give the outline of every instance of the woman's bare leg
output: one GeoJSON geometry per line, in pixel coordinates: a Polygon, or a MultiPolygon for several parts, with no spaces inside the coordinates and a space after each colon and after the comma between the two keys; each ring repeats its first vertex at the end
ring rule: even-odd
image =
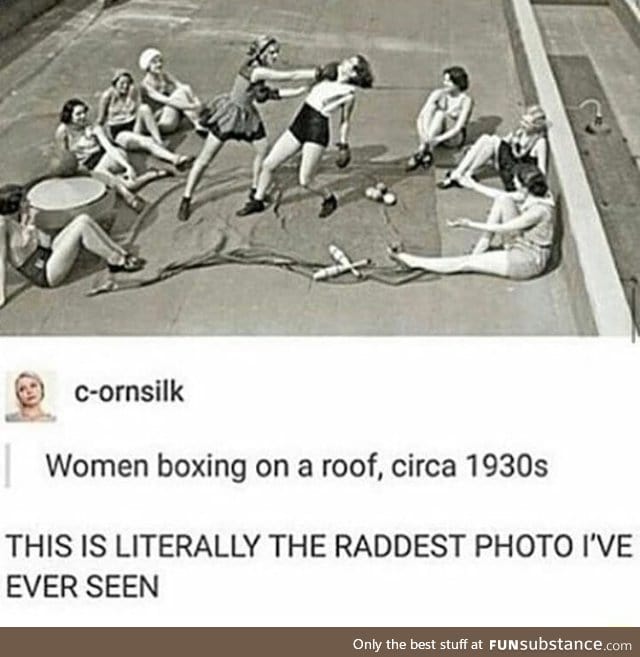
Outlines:
{"type": "Polygon", "coordinates": [[[193,164],[188,177],[183,197],[190,199],[202,177],[204,172],[216,156],[225,143],[210,133],[206,139],[199,154],[193,164]]]}
{"type": "Polygon", "coordinates": [[[268,142],[266,138],[253,142],[253,146],[255,153],[252,172],[253,172],[252,183],[252,188],[257,190],[258,181],[263,163],[267,155],[268,149],[268,142]]]}
{"type": "MultiPolygon", "coordinates": [[[[137,174],[132,178],[123,175],[123,169],[120,163],[113,159],[106,153],[91,173],[102,175],[106,175],[118,181],[130,192],[135,192],[139,190],[147,184],[161,178],[166,177],[166,172],[158,170],[150,170],[139,175],[137,174]]],[[[126,151],[120,147],[122,153],[126,158],[126,151]]]]}
{"type": "MultiPolygon", "coordinates": [[[[158,128],[162,134],[169,134],[177,131],[179,127],[182,116],[186,116],[194,125],[198,125],[198,112],[194,110],[181,111],[166,105],[163,109],[157,122],[158,128]]],[[[170,99],[192,104],[198,101],[189,87],[180,86],[170,95],[170,99]]]]}
{"type": "Polygon", "coordinates": [[[401,252],[392,254],[394,259],[413,269],[422,269],[427,271],[441,274],[470,273],[474,272],[479,273],[491,274],[503,277],[508,277],[508,252],[501,250],[474,255],[443,257],[424,257],[401,252]]]}
{"type": "Polygon", "coordinates": [[[126,150],[141,151],[148,153],[160,160],[176,165],[185,157],[172,152],[163,146],[158,144],[152,137],[129,131],[124,131],[119,133],[116,139],[116,144],[126,150]]]}
{"type": "Polygon", "coordinates": [[[442,110],[435,109],[425,113],[419,117],[417,126],[420,139],[420,149],[428,148],[432,140],[443,132],[446,120],[446,116],[442,110]]]}
{"type": "Polygon", "coordinates": [[[126,181],[122,178],[112,173],[105,169],[100,169],[97,167],[90,172],[91,176],[102,182],[108,186],[113,188],[120,197],[124,200],[126,204],[133,208],[137,206],[138,202],[135,195],[130,190],[126,181]]]}
{"type": "MultiPolygon", "coordinates": [[[[492,225],[503,223],[518,216],[518,209],[514,199],[506,193],[496,198],[493,203],[488,215],[487,224],[492,225]]],[[[492,237],[494,233],[486,231],[482,233],[471,253],[477,255],[486,252],[490,245],[492,237]]]]}
{"type": "Polygon", "coordinates": [[[146,104],[141,104],[138,109],[134,126],[134,133],[139,134],[147,133],[151,136],[155,143],[160,146],[164,145],[156,119],[150,107],[146,104]]]}
{"type": "Polygon", "coordinates": [[[458,165],[449,175],[450,178],[459,179],[466,175],[473,175],[475,171],[492,160],[496,161],[501,139],[495,135],[482,135],[471,147],[458,165]]]}
{"type": "Polygon", "coordinates": [[[323,154],[325,149],[322,145],[308,142],[302,146],[302,156],[299,173],[299,184],[309,191],[324,198],[331,196],[331,191],[325,186],[314,184],[314,179],[323,154]]]}
{"type": "Polygon", "coordinates": [[[257,190],[255,196],[255,200],[262,201],[265,197],[266,191],[272,183],[274,171],[287,160],[298,152],[301,148],[300,142],[287,130],[280,136],[263,162],[257,184],[257,190]]]}
{"type": "Polygon", "coordinates": [[[81,214],[76,217],[63,229],[56,236],[51,245],[52,254],[47,262],[47,278],[52,287],[61,284],[67,276],[72,268],[82,247],[113,265],[120,264],[124,261],[127,254],[125,249],[113,241],[105,231],[88,214],[81,214]]]}

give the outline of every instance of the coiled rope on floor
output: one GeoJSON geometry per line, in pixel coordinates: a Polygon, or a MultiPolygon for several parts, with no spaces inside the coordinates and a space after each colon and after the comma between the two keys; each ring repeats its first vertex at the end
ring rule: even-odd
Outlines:
{"type": "MultiPolygon", "coordinates": [[[[268,248],[256,246],[244,246],[221,252],[219,247],[185,259],[171,262],[160,269],[153,275],[144,277],[112,276],[95,284],[93,288],[88,292],[88,296],[140,288],[159,283],[187,271],[219,266],[232,265],[272,267],[300,275],[312,281],[315,272],[326,267],[327,263],[318,263],[293,255],[282,254],[268,248]]],[[[337,277],[314,281],[318,284],[349,285],[371,282],[389,286],[399,286],[426,278],[435,279],[436,275],[420,270],[406,270],[396,266],[387,267],[371,264],[358,268],[361,276],[357,277],[349,272],[337,277]]]]}

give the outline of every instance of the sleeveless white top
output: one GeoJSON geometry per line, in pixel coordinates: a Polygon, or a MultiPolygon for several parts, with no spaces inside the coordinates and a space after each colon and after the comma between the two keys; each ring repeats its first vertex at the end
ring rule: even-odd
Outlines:
{"type": "Polygon", "coordinates": [[[306,103],[327,118],[340,106],[339,103],[353,97],[355,92],[353,85],[336,81],[323,81],[313,86],[305,101],[306,103]],[[335,104],[338,104],[337,108],[335,104]]]}

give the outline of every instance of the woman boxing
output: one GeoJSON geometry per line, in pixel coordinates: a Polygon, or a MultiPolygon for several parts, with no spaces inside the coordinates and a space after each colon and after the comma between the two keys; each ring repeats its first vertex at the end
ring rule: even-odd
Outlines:
{"type": "Polygon", "coordinates": [[[127,151],[142,151],[150,154],[159,159],[174,165],[179,170],[186,170],[191,164],[194,158],[173,153],[164,146],[158,125],[149,105],[141,102],[140,95],[131,73],[125,70],[118,70],[113,77],[111,85],[101,96],[98,111],[97,124],[103,126],[114,143],[127,151]]]}
{"type": "Polygon", "coordinates": [[[78,215],[54,237],[36,227],[37,211],[27,203],[24,187],[17,185],[6,185],[0,188],[0,308],[6,301],[5,281],[7,264],[11,265],[33,284],[43,288],[55,287],[63,282],[71,270],[81,250],[85,249],[106,261],[111,272],[136,272],[144,266],[145,261],[131,254],[112,240],[106,232],[87,214],[78,215]]]}
{"type": "Polygon", "coordinates": [[[477,272],[515,279],[527,279],[535,277],[544,272],[550,259],[554,235],[555,213],[554,201],[542,172],[534,164],[517,164],[514,171],[515,193],[501,193],[476,183],[478,191],[495,197],[487,222],[482,222],[464,218],[447,222],[450,227],[474,229],[482,233],[472,253],[468,255],[444,257],[426,257],[410,254],[394,248],[388,249],[389,256],[406,267],[442,274],[452,274],[466,272],[477,272]],[[495,235],[502,235],[503,246],[494,250],[489,250],[491,238],[495,235]]]}
{"type": "Polygon", "coordinates": [[[252,191],[256,188],[258,175],[268,147],[265,127],[255,104],[302,95],[307,90],[307,86],[290,89],[277,89],[267,86],[268,82],[296,81],[310,83],[316,79],[319,69],[306,69],[287,71],[277,71],[272,68],[279,57],[280,45],[273,36],[261,36],[251,44],[245,61],[236,76],[232,90],[229,94],[215,98],[203,112],[199,121],[208,131],[204,145],[190,172],[178,213],[178,220],[185,221],[189,218],[192,195],[207,168],[228,140],[243,141],[252,144],[254,151],[252,191]]]}
{"type": "Polygon", "coordinates": [[[458,66],[454,66],[443,70],[443,86],[431,93],[419,114],[417,121],[417,127],[420,143],[418,151],[409,158],[406,167],[406,171],[412,171],[421,166],[427,168],[433,163],[433,149],[440,144],[461,147],[464,143],[466,136],[466,127],[469,121],[473,107],[473,99],[467,92],[469,85],[468,75],[464,68],[458,66]]]}
{"type": "Polygon", "coordinates": [[[437,185],[441,189],[448,189],[452,187],[461,187],[460,179],[466,176],[472,176],[480,167],[491,163],[498,171],[506,191],[514,191],[514,172],[516,164],[527,163],[534,164],[545,175],[547,170],[548,144],[547,132],[549,125],[544,110],[539,106],[530,106],[521,117],[519,128],[502,138],[495,135],[483,135],[475,142],[455,169],[447,173],[446,178],[437,185]]]}
{"type": "Polygon", "coordinates": [[[144,201],[134,193],[146,184],[154,180],[171,175],[168,171],[152,169],[139,176],[127,158],[125,151],[113,144],[101,125],[91,125],[88,119],[89,106],[83,101],[74,97],[65,103],[60,114],[60,122],[55,133],[56,144],[61,150],[71,152],[78,163],[78,172],[90,175],[113,187],[130,207],[139,213],[144,207],[144,201]]]}
{"type": "Polygon", "coordinates": [[[256,193],[237,214],[243,216],[263,211],[265,207],[265,194],[272,180],[274,171],[289,158],[302,150],[302,156],[299,171],[299,185],[323,198],[319,217],[327,217],[336,210],[338,204],[335,196],[328,188],[315,185],[314,178],[322,156],[330,142],[330,115],[338,110],[342,111],[338,147],[340,151],[337,164],[340,168],[346,167],[351,159],[348,141],[350,121],[354,106],[357,88],[370,88],[373,83],[373,75],[369,62],[361,55],[354,55],[331,67],[325,67],[322,77],[334,79],[325,79],[314,86],[288,129],[276,142],[262,165],[256,193]]]}

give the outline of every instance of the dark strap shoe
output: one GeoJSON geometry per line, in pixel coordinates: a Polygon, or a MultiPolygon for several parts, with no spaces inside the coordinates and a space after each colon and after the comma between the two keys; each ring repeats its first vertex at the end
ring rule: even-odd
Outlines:
{"type": "Polygon", "coordinates": [[[324,218],[329,216],[337,209],[338,205],[337,199],[334,194],[332,194],[325,198],[322,203],[321,208],[319,215],[320,218],[324,218]]]}
{"type": "Polygon", "coordinates": [[[190,209],[191,198],[183,197],[180,203],[177,215],[177,219],[182,222],[187,222],[190,216],[190,212],[191,208],[190,209]]]}
{"type": "Polygon", "coordinates": [[[437,183],[437,186],[439,189],[446,190],[454,188],[462,188],[462,186],[457,180],[452,178],[448,173],[443,180],[437,183]]]}
{"type": "Polygon", "coordinates": [[[144,268],[146,261],[142,258],[140,258],[131,254],[126,254],[123,262],[119,264],[109,264],[108,268],[111,273],[126,272],[130,273],[139,271],[144,268]]]}
{"type": "Polygon", "coordinates": [[[257,213],[263,212],[266,208],[264,201],[255,198],[251,198],[246,202],[245,206],[236,212],[236,216],[242,217],[257,213]]]}

